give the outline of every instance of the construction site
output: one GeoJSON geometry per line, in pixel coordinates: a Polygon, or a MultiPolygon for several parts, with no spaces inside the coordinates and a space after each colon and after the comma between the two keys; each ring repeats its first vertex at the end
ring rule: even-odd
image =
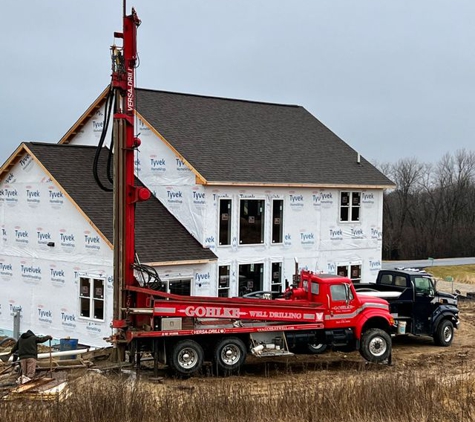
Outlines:
{"type": "Polygon", "coordinates": [[[432,421],[475,420],[475,400],[472,364],[475,357],[475,290],[468,280],[441,279],[422,269],[383,270],[381,261],[383,193],[396,184],[302,107],[156,91],[137,87],[135,71],[138,66],[137,31],[142,22],[134,8],[128,11],[124,0],[122,32],[115,32],[111,50],[111,79],[109,84],[56,144],[23,141],[1,167],[0,334],[0,420],[9,422],[85,420],[166,421],[339,421],[343,420],[432,421]],[[21,353],[26,330],[37,332],[38,355],[21,353]],[[26,359],[33,359],[37,371],[26,377],[26,359]],[[274,163],[263,152],[271,150],[274,163]]]}
{"type": "MultiPolygon", "coordinates": [[[[358,420],[370,420],[375,413],[387,421],[420,420],[471,420],[475,410],[473,372],[475,325],[475,306],[473,300],[461,301],[461,326],[451,347],[442,349],[433,345],[432,340],[418,337],[407,337],[394,340],[393,365],[365,363],[357,352],[348,353],[331,351],[318,355],[297,355],[272,359],[249,357],[239,373],[224,378],[216,376],[216,368],[205,365],[199,374],[185,378],[172,376],[166,366],[160,366],[158,376],[154,373],[152,357],[145,358],[138,369],[129,363],[112,363],[109,358],[112,349],[100,349],[79,354],[73,358],[50,357],[49,347],[41,347],[42,357],[39,361],[37,380],[22,386],[15,383],[19,375],[18,366],[11,363],[0,363],[0,414],[3,420],[14,421],[63,421],[86,417],[92,420],[108,420],[115,418],[126,421],[140,419],[146,421],[161,418],[172,421],[188,421],[205,419],[239,421],[245,416],[261,420],[284,420],[295,421],[310,420],[337,421],[348,411],[358,420]],[[394,394],[400,394],[403,387],[405,400],[394,400],[394,394]],[[417,416],[414,411],[415,407],[419,408],[417,416]],[[36,409],[32,413],[25,409],[36,409]]],[[[9,346],[4,342],[1,347],[2,351],[9,351],[9,346]]]]}

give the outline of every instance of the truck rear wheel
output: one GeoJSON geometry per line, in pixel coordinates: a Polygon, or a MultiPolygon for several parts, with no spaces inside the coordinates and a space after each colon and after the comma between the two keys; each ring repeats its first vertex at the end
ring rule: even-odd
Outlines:
{"type": "Polygon", "coordinates": [[[214,350],[214,357],[218,370],[226,375],[237,371],[245,361],[247,353],[245,344],[242,340],[236,337],[231,337],[227,338],[225,337],[218,341],[214,350]]]}
{"type": "Polygon", "coordinates": [[[453,340],[454,336],[454,328],[452,322],[449,320],[445,319],[440,322],[434,335],[434,340],[435,344],[439,346],[446,347],[450,346],[453,340]]]}
{"type": "Polygon", "coordinates": [[[391,340],[390,335],[381,329],[376,328],[372,328],[363,333],[361,342],[360,353],[363,357],[365,359],[370,362],[380,363],[388,359],[391,352],[391,340]]]}
{"type": "Polygon", "coordinates": [[[307,346],[309,353],[314,354],[320,354],[324,353],[327,349],[328,345],[324,343],[312,344],[310,342],[307,346]]]}
{"type": "Polygon", "coordinates": [[[178,375],[190,375],[200,370],[203,364],[204,354],[203,350],[200,344],[192,340],[180,340],[172,348],[170,359],[171,366],[178,375]]]}

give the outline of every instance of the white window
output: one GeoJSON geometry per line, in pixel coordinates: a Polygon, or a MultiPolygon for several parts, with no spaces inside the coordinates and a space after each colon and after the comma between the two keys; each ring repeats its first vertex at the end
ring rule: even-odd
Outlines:
{"type": "Polygon", "coordinates": [[[282,263],[280,262],[273,262],[271,265],[271,291],[275,293],[282,293],[282,263]]]}
{"type": "Polygon", "coordinates": [[[337,275],[351,279],[354,282],[360,282],[361,280],[361,264],[341,264],[337,265],[337,275]]]}
{"type": "Polygon", "coordinates": [[[104,279],[96,278],[80,277],[80,290],[79,294],[80,300],[80,313],[81,317],[104,321],[104,279]]]}
{"type": "Polygon", "coordinates": [[[219,272],[218,293],[218,297],[229,297],[230,283],[230,266],[219,266],[219,272]]]}
{"type": "Polygon", "coordinates": [[[361,192],[340,192],[340,222],[356,222],[360,221],[360,214],[361,192]]]}

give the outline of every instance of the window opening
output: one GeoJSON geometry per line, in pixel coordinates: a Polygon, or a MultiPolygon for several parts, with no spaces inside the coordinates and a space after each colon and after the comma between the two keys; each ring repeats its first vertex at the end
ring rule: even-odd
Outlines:
{"type": "Polygon", "coordinates": [[[231,245],[231,210],[232,210],[231,206],[232,204],[230,199],[220,199],[219,204],[219,245],[231,245]]]}
{"type": "Polygon", "coordinates": [[[360,220],[360,214],[361,192],[341,192],[340,197],[340,221],[345,222],[356,222],[360,220]]]}
{"type": "Polygon", "coordinates": [[[168,280],[168,284],[167,288],[169,293],[185,296],[190,296],[191,294],[191,280],[189,279],[180,279],[176,280],[168,280]]]}
{"type": "Polygon", "coordinates": [[[337,266],[337,275],[344,277],[350,278],[353,282],[360,282],[361,280],[361,264],[342,264],[337,266]]]}
{"type": "Polygon", "coordinates": [[[230,266],[219,266],[219,272],[218,293],[218,297],[229,297],[230,285],[230,266]]]}
{"type": "Polygon", "coordinates": [[[99,320],[104,320],[104,279],[94,278],[80,277],[80,290],[79,294],[80,298],[80,313],[81,317],[99,320]]]}
{"type": "Polygon", "coordinates": [[[272,243],[283,243],[283,200],[279,199],[280,200],[273,200],[272,205],[272,243]]]}
{"type": "Polygon", "coordinates": [[[240,244],[259,244],[264,242],[264,216],[265,200],[246,200],[240,200],[240,224],[239,228],[240,244]]]}
{"type": "Polygon", "coordinates": [[[256,264],[249,264],[239,265],[239,296],[255,291],[259,291],[263,290],[263,263],[256,264]]]}
{"type": "Polygon", "coordinates": [[[280,262],[275,262],[271,264],[271,291],[275,293],[281,293],[282,291],[282,263],[280,262]]]}

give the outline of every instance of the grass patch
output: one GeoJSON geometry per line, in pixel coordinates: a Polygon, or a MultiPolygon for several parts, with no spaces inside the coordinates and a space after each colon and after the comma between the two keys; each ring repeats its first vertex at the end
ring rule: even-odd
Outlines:
{"type": "Polygon", "coordinates": [[[455,282],[465,283],[470,284],[475,284],[475,265],[462,265],[458,266],[431,266],[424,269],[438,279],[444,279],[444,280],[448,277],[452,277],[455,282]]]}
{"type": "Polygon", "coordinates": [[[344,420],[363,422],[377,421],[394,422],[446,422],[474,420],[475,414],[475,387],[470,372],[455,377],[453,373],[415,374],[411,369],[400,372],[373,373],[365,371],[358,371],[350,376],[346,373],[336,374],[333,378],[313,376],[294,378],[290,373],[285,381],[277,382],[271,378],[264,383],[256,384],[245,379],[224,379],[184,381],[182,385],[157,385],[146,382],[102,377],[85,383],[71,385],[71,393],[68,399],[51,403],[31,402],[0,402],[0,421],[13,422],[73,422],[78,421],[101,422],[134,422],[138,421],[191,422],[205,421],[210,422],[241,422],[245,421],[266,422],[340,422],[344,420]]]}

